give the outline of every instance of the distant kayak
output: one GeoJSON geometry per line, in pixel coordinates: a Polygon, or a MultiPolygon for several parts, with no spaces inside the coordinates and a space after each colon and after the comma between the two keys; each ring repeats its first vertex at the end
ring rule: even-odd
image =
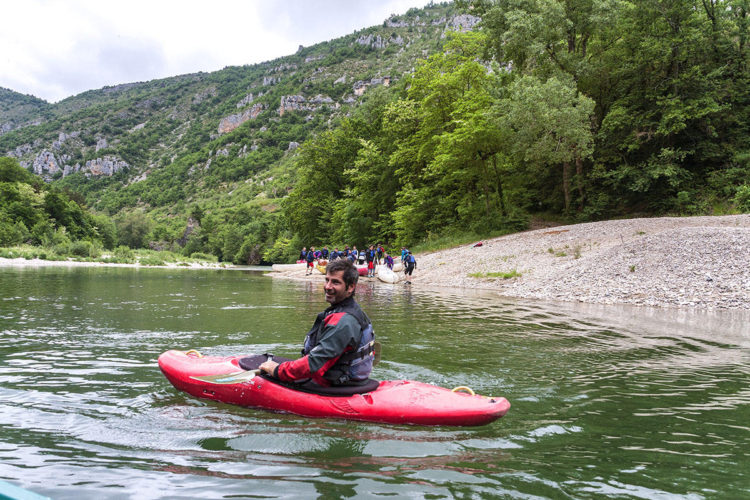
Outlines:
{"type": "Polygon", "coordinates": [[[193,396],[243,406],[296,414],[308,417],[335,418],[395,424],[466,426],[475,426],[487,424],[504,416],[511,405],[504,397],[493,398],[474,394],[469,388],[460,387],[453,390],[420,382],[407,380],[385,381],[370,380],[360,387],[344,387],[324,388],[307,384],[296,387],[242,368],[241,360],[258,359],[257,364],[264,360],[264,356],[202,356],[194,350],[186,352],[171,350],[160,355],[158,362],[161,370],[174,387],[193,396]]]}
{"type": "Polygon", "coordinates": [[[357,269],[359,276],[365,276],[365,278],[368,274],[368,270],[367,266],[355,266],[357,269]]]}
{"type": "Polygon", "coordinates": [[[379,266],[377,270],[377,276],[379,280],[388,283],[396,283],[400,280],[401,276],[385,266],[379,266]]]}

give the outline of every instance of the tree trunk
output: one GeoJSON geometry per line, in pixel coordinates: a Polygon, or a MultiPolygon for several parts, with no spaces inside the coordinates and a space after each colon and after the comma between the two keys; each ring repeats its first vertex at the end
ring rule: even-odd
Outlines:
{"type": "Polygon", "coordinates": [[[504,198],[504,194],[502,185],[502,181],[499,173],[497,169],[497,162],[496,155],[493,155],[492,158],[493,169],[495,174],[497,194],[499,203],[500,213],[501,215],[505,215],[507,212],[505,205],[504,198]]]}
{"type": "Polygon", "coordinates": [[[482,183],[482,188],[484,193],[485,199],[485,204],[487,220],[491,219],[490,218],[490,199],[489,181],[489,177],[486,160],[480,158],[484,180],[482,183]]]}
{"type": "Polygon", "coordinates": [[[579,194],[580,202],[579,207],[579,211],[583,210],[585,197],[584,193],[583,174],[583,162],[580,154],[576,151],[575,160],[576,166],[577,186],[579,194]]]}
{"type": "Polygon", "coordinates": [[[570,205],[570,163],[566,161],[563,164],[563,190],[565,206],[565,211],[568,212],[570,205]]]}

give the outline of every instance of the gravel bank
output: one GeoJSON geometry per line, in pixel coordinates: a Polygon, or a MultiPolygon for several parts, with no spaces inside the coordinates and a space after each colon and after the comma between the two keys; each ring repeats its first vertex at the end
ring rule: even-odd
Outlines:
{"type": "MultiPolygon", "coordinates": [[[[599,304],[630,304],[659,307],[750,310],[750,214],[732,216],[630,219],[578,224],[523,232],[483,241],[481,248],[471,245],[425,254],[417,255],[417,269],[411,279],[413,287],[443,287],[496,290],[501,296],[599,304]],[[471,274],[510,273],[514,271],[519,275],[511,278],[472,277],[471,274]]],[[[323,280],[318,272],[306,278],[303,270],[271,274],[281,277],[296,279],[323,280]]]]}
{"type": "Polygon", "coordinates": [[[570,225],[513,234],[485,241],[481,247],[467,246],[418,256],[418,268],[412,281],[415,286],[467,287],[497,290],[503,296],[606,304],[623,303],[661,307],[688,307],[710,309],[750,309],[750,214],[732,216],[631,219],[570,225]],[[469,274],[514,271],[521,275],[514,278],[474,278],[469,274]]]}

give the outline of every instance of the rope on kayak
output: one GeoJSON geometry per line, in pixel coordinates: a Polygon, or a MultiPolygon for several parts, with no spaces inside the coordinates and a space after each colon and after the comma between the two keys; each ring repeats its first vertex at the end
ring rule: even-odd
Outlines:
{"type": "Polygon", "coordinates": [[[187,351],[186,350],[185,355],[190,356],[191,354],[198,358],[202,358],[203,357],[201,353],[197,350],[195,349],[191,349],[187,351]]]}
{"type": "Polygon", "coordinates": [[[466,386],[459,386],[452,389],[452,392],[464,392],[469,394],[474,397],[475,393],[470,387],[466,386]]]}

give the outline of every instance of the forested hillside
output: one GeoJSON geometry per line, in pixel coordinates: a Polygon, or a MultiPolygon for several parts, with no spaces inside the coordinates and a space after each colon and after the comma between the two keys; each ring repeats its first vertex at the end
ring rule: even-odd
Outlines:
{"type": "Polygon", "coordinates": [[[59,254],[67,254],[71,253],[87,257],[103,247],[113,249],[116,239],[116,227],[105,215],[94,215],[82,207],[76,197],[47,184],[40,178],[23,169],[16,161],[10,158],[0,158],[0,241],[4,245],[16,245],[26,242],[47,247],[59,254]]]}
{"type": "Polygon", "coordinates": [[[745,1],[504,0],[432,5],[389,18],[384,23],[265,63],[89,91],[54,104],[4,90],[0,94],[0,151],[58,188],[79,195],[92,210],[114,218],[120,243],[210,254],[235,263],[280,262],[294,257],[301,246],[385,243],[393,248],[455,233],[489,234],[526,228],[531,216],[584,220],[651,214],[705,214],[750,211],[750,145],[748,137],[748,15],[745,1]],[[140,241],[122,239],[135,220],[148,230],[140,241]]]}

